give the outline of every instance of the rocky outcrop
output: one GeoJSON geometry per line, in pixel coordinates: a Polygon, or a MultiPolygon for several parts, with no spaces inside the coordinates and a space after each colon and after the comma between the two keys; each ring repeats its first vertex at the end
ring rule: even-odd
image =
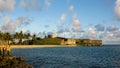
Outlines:
{"type": "Polygon", "coordinates": [[[32,68],[32,66],[25,62],[24,58],[22,57],[17,58],[13,56],[0,56],[0,68],[32,68]]]}

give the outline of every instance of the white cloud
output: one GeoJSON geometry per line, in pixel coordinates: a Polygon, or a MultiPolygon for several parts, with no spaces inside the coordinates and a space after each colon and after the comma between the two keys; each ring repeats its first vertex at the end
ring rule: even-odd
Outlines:
{"type": "Polygon", "coordinates": [[[4,16],[2,15],[4,14],[0,13],[0,17],[4,16]]]}
{"type": "Polygon", "coordinates": [[[64,22],[66,18],[66,14],[61,14],[60,18],[57,22],[57,32],[58,34],[63,33],[65,32],[64,28],[63,23],[64,22]]]}
{"type": "Polygon", "coordinates": [[[115,5],[115,14],[117,19],[120,20],[120,0],[116,0],[115,5]]]}
{"type": "Polygon", "coordinates": [[[73,19],[73,32],[80,32],[80,20],[78,19],[73,19]]]}
{"type": "Polygon", "coordinates": [[[80,31],[80,20],[78,18],[76,13],[74,13],[72,18],[73,26],[73,32],[79,33],[80,31]]]}
{"type": "Polygon", "coordinates": [[[66,14],[62,14],[61,17],[61,21],[64,21],[65,20],[67,15],[66,14]]]}
{"type": "Polygon", "coordinates": [[[78,27],[73,27],[72,31],[73,29],[73,32],[79,33],[80,31],[80,27],[76,26],[78,27]]]}
{"type": "Polygon", "coordinates": [[[69,11],[73,12],[74,10],[74,6],[72,5],[70,6],[69,7],[69,11]]]}
{"type": "Polygon", "coordinates": [[[89,29],[88,27],[88,33],[87,33],[89,38],[93,38],[93,39],[97,38],[97,32],[94,30],[96,29],[94,29],[90,27],[89,29]]]}
{"type": "Polygon", "coordinates": [[[107,27],[107,31],[112,32],[119,30],[119,27],[115,25],[109,25],[111,26],[107,27]]]}
{"type": "Polygon", "coordinates": [[[19,4],[20,6],[21,7],[22,7],[29,11],[32,10],[40,10],[41,8],[39,0],[21,0],[19,4]]]}
{"type": "Polygon", "coordinates": [[[10,18],[6,16],[7,17],[4,17],[5,22],[4,23],[1,27],[0,25],[0,29],[2,29],[0,31],[5,32],[13,32],[14,28],[14,26],[13,28],[11,22],[12,22],[10,18]]]}
{"type": "Polygon", "coordinates": [[[119,30],[115,31],[114,33],[116,38],[120,38],[120,27],[119,30]]]}
{"type": "Polygon", "coordinates": [[[27,6],[26,5],[26,2],[23,0],[20,1],[20,6],[23,7],[27,6]]]}
{"type": "Polygon", "coordinates": [[[99,38],[97,39],[102,39],[104,41],[102,42],[106,44],[110,44],[119,43],[120,41],[120,27],[119,27],[115,25],[111,25],[107,27],[106,26],[106,30],[99,33],[96,35],[99,35],[99,38]]]}
{"type": "Polygon", "coordinates": [[[0,0],[0,11],[13,11],[15,7],[14,6],[15,4],[15,0],[0,0]]]}
{"type": "Polygon", "coordinates": [[[70,26],[68,24],[65,28],[65,32],[70,32],[70,26]]]}
{"type": "Polygon", "coordinates": [[[19,27],[28,25],[31,21],[29,18],[30,17],[24,16],[19,17],[15,20],[12,20],[12,19],[6,16],[4,17],[2,18],[4,18],[4,22],[3,25],[0,26],[0,31],[5,32],[14,33],[17,28],[19,27]]]}
{"type": "Polygon", "coordinates": [[[71,4],[68,8],[69,12],[70,11],[72,15],[72,21],[71,19],[72,25],[72,31],[75,33],[73,34],[80,35],[81,29],[80,23],[80,19],[78,17],[76,12],[75,14],[74,6],[72,5],[71,4]]]}
{"type": "Polygon", "coordinates": [[[104,32],[98,36],[100,37],[98,38],[102,39],[104,44],[111,44],[120,43],[120,31],[117,31],[113,32],[104,32]]]}
{"type": "Polygon", "coordinates": [[[28,31],[24,28],[23,28],[20,30],[24,33],[26,33],[28,31]]]}
{"type": "Polygon", "coordinates": [[[51,5],[51,2],[49,0],[45,0],[45,4],[47,7],[47,11],[48,9],[51,5]]]}
{"type": "Polygon", "coordinates": [[[73,22],[75,26],[80,26],[80,20],[78,19],[73,19],[73,22]]]}
{"type": "Polygon", "coordinates": [[[105,30],[105,26],[102,24],[99,24],[95,25],[96,30],[99,31],[104,31],[105,30]]]}

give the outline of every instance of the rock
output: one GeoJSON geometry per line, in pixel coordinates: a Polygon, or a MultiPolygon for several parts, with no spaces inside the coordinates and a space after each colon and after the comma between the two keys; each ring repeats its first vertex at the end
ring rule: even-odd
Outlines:
{"type": "MultiPolygon", "coordinates": [[[[0,68],[34,68],[32,66],[25,62],[24,58],[22,57],[16,58],[12,58],[12,60],[10,56],[10,60],[9,58],[8,60],[9,56],[4,56],[7,58],[2,57],[0,60],[1,60],[0,63],[0,68]]],[[[0,55],[0,57],[1,57],[1,56],[0,55]]]]}

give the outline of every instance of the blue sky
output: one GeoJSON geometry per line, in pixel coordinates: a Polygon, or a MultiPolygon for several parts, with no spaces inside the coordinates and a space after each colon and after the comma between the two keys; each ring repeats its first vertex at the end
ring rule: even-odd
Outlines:
{"type": "Polygon", "coordinates": [[[111,43],[119,44],[120,42],[120,0],[78,0],[0,0],[0,30],[4,32],[8,32],[12,33],[21,31],[26,32],[34,33],[39,34],[37,33],[42,34],[47,33],[45,34],[54,33],[58,35],[58,36],[72,38],[82,38],[99,39],[104,40],[102,41],[106,44],[113,44],[111,43]]]}

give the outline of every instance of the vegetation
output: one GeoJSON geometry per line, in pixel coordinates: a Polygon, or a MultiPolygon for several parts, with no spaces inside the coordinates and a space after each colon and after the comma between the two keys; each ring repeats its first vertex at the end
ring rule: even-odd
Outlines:
{"type": "Polygon", "coordinates": [[[34,43],[32,44],[37,45],[60,45],[61,43],[61,39],[55,38],[43,38],[45,39],[41,39],[34,41],[34,43]]]}
{"type": "Polygon", "coordinates": [[[26,63],[23,57],[16,58],[12,56],[4,56],[4,57],[0,55],[0,68],[32,68],[32,66],[26,63]],[[11,60],[11,58],[12,58],[12,59],[11,60]]]}
{"type": "MultiPolygon", "coordinates": [[[[18,33],[17,31],[15,34],[11,34],[7,32],[0,32],[0,45],[5,45],[1,47],[0,48],[0,68],[32,68],[32,66],[25,62],[24,58],[22,57],[17,58],[11,55],[10,54],[10,47],[9,49],[10,44],[23,44],[23,40],[27,39],[28,40],[29,40],[30,34],[29,33],[25,34],[24,35],[22,31],[18,33]],[[15,39],[19,40],[17,41],[19,42],[15,42],[15,39]]],[[[31,39],[34,41],[36,37],[34,36],[31,37],[35,37],[31,39]]]]}
{"type": "MultiPolygon", "coordinates": [[[[37,35],[35,34],[31,35],[30,33],[23,33],[22,31],[18,32],[14,33],[16,34],[11,34],[7,32],[2,33],[4,32],[0,32],[0,40],[4,40],[8,42],[8,45],[10,41],[10,44],[15,45],[61,45],[62,40],[66,39],[64,38],[59,38],[61,37],[57,38],[58,37],[54,38],[49,38],[49,35],[44,37],[44,38],[37,37],[37,35]]],[[[102,45],[102,40],[97,40],[83,39],[74,39],[76,42],[76,44],[82,46],[82,45],[85,46],[94,46],[99,45],[97,46],[102,45]]]]}
{"type": "Polygon", "coordinates": [[[80,46],[101,46],[102,44],[102,40],[96,40],[84,39],[78,39],[76,42],[77,45],[80,46]]]}
{"type": "Polygon", "coordinates": [[[10,41],[12,42],[10,44],[13,45],[51,45],[49,44],[56,45],[60,45],[61,41],[61,39],[55,38],[48,38],[46,35],[45,38],[36,37],[36,34],[31,35],[30,33],[24,33],[21,31],[19,32],[14,33],[16,34],[11,34],[7,32],[0,32],[0,40],[5,40],[6,41],[7,40],[9,44],[9,42],[10,41]]]}

